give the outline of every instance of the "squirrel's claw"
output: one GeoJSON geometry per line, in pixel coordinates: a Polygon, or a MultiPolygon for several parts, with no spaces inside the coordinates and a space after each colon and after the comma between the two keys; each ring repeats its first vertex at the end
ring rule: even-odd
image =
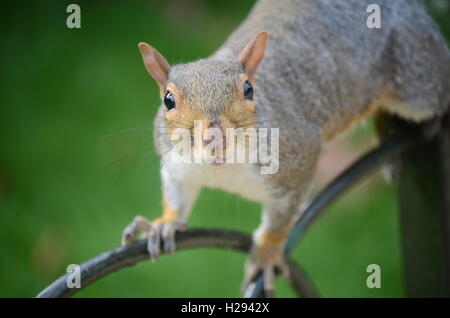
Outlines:
{"type": "Polygon", "coordinates": [[[155,262],[158,257],[159,257],[160,251],[160,237],[161,229],[160,229],[162,224],[151,224],[150,228],[147,234],[147,248],[150,258],[152,262],[155,262]]]}
{"type": "Polygon", "coordinates": [[[151,222],[140,216],[136,216],[132,222],[124,229],[122,236],[122,245],[125,245],[135,241],[140,232],[144,232],[147,238],[147,250],[153,263],[156,260],[160,254],[161,248],[161,241],[164,253],[169,254],[175,251],[175,232],[180,229],[183,229],[179,225],[173,222],[151,222]]]}
{"type": "Polygon", "coordinates": [[[163,241],[163,247],[164,251],[166,254],[170,254],[174,252],[175,250],[175,232],[180,229],[179,227],[174,224],[170,223],[168,224],[166,223],[162,228],[161,232],[161,236],[163,241]]]}
{"type": "Polygon", "coordinates": [[[126,245],[136,240],[136,238],[140,232],[148,232],[150,227],[150,222],[141,216],[136,216],[130,224],[126,227],[122,233],[122,235],[121,242],[122,246],[126,245]]]}
{"type": "Polygon", "coordinates": [[[269,256],[267,254],[263,247],[253,247],[251,254],[245,265],[245,270],[243,286],[244,290],[248,288],[251,283],[257,278],[258,274],[262,272],[264,279],[264,291],[267,297],[274,297],[275,279],[277,271],[281,272],[284,277],[289,278],[289,268],[281,251],[278,251],[269,256]]]}

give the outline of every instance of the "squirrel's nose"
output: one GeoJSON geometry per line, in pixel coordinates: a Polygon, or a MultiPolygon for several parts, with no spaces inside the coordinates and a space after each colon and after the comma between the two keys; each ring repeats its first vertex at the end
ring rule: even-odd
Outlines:
{"type": "Polygon", "coordinates": [[[211,120],[209,123],[208,128],[221,128],[220,125],[221,124],[220,120],[211,120]]]}
{"type": "MultiPolygon", "coordinates": [[[[214,129],[218,129],[219,132],[220,130],[222,141],[222,145],[224,149],[226,146],[226,134],[224,129],[221,125],[221,124],[220,120],[212,120],[209,122],[208,129],[212,128],[214,129]]],[[[219,143],[219,140],[216,140],[221,136],[219,135],[220,136],[215,136],[208,139],[203,138],[203,146],[205,146],[211,143],[211,142],[215,143],[219,143]]]]}

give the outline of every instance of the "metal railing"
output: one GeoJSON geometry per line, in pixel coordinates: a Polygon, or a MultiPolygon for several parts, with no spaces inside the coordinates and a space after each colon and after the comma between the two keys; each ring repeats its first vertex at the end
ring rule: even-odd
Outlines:
{"type": "MultiPolygon", "coordinates": [[[[343,172],[320,192],[301,216],[291,232],[287,242],[285,252],[290,271],[289,280],[297,294],[302,297],[317,297],[317,292],[304,271],[293,261],[289,258],[289,254],[314,221],[320,216],[331,203],[361,180],[395,158],[401,162],[401,169],[398,177],[400,222],[402,229],[402,240],[406,279],[406,295],[414,297],[450,297],[450,130],[449,115],[442,124],[441,134],[431,139],[424,138],[422,127],[391,119],[396,126],[398,132],[385,138],[380,145],[363,156],[343,172]]],[[[80,265],[81,273],[81,288],[83,288],[104,276],[125,267],[134,265],[139,262],[148,259],[147,245],[146,239],[105,252],[80,265]]],[[[209,247],[230,249],[247,253],[251,246],[251,236],[240,232],[216,229],[193,229],[176,234],[177,250],[209,247]]],[[[69,297],[81,289],[66,287],[68,273],[55,281],[38,294],[37,297],[69,297]]],[[[261,274],[247,288],[243,297],[260,297],[265,296],[263,292],[263,278],[261,274]]]]}

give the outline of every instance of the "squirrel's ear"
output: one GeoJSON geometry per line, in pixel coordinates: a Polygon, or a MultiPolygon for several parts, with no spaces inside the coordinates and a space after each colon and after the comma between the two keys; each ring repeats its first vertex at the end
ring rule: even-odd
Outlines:
{"type": "Polygon", "coordinates": [[[265,50],[266,46],[266,43],[268,36],[267,32],[261,32],[252,39],[245,47],[242,51],[239,57],[239,62],[243,65],[244,69],[247,74],[249,80],[252,80],[259,65],[264,55],[265,50]]]}
{"type": "Polygon", "coordinates": [[[144,64],[146,68],[149,73],[157,83],[159,85],[160,89],[164,89],[165,87],[170,67],[169,63],[166,60],[156,49],[144,42],[140,42],[138,45],[143,59],[144,64]]]}

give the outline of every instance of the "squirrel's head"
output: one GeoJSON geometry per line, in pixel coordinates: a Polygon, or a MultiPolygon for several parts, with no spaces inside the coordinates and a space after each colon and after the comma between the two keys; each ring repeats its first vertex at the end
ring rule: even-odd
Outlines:
{"type": "Polygon", "coordinates": [[[194,129],[194,121],[201,121],[203,130],[213,127],[221,129],[225,134],[225,128],[246,128],[254,126],[256,121],[255,116],[256,106],[253,100],[253,89],[255,73],[264,55],[267,37],[267,33],[263,32],[252,39],[245,47],[236,61],[229,61],[206,59],[188,63],[175,65],[171,67],[164,57],[155,49],[146,43],[139,43],[139,47],[146,69],[159,86],[166,123],[169,135],[176,128],[194,129]]]}

